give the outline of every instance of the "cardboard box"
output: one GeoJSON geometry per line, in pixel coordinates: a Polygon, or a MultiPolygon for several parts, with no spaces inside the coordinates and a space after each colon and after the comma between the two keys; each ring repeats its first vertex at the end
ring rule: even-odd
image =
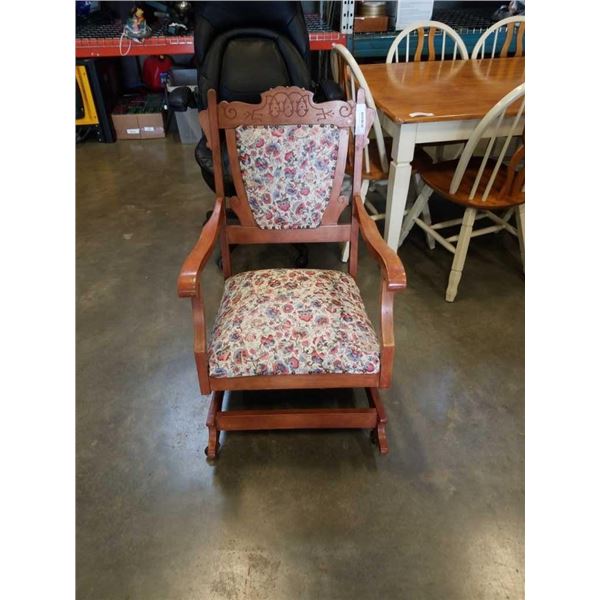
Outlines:
{"type": "Polygon", "coordinates": [[[112,119],[117,139],[153,139],[165,137],[165,129],[164,116],[162,110],[162,95],[141,96],[125,97],[118,103],[113,112],[112,119]]]}
{"type": "Polygon", "coordinates": [[[353,29],[354,33],[379,32],[387,31],[388,27],[388,22],[389,20],[387,16],[356,16],[354,19],[354,25],[353,29]]]}

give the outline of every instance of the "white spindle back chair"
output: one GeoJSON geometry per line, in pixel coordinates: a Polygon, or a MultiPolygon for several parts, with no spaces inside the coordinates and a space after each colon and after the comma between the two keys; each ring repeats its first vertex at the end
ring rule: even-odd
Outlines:
{"type": "MultiPolygon", "coordinates": [[[[357,90],[361,88],[365,91],[365,100],[368,107],[375,110],[375,118],[372,130],[375,137],[375,147],[371,142],[364,148],[363,173],[363,179],[360,192],[361,197],[373,220],[380,220],[385,218],[385,213],[379,213],[374,205],[365,198],[371,183],[387,181],[389,168],[389,163],[385,145],[383,132],[374,100],[366,80],[358,64],[350,52],[345,46],[333,43],[330,55],[333,78],[343,90],[347,100],[356,100],[357,90]]],[[[348,259],[349,244],[345,242],[342,259],[345,263],[348,259]]]]}
{"type": "MultiPolygon", "coordinates": [[[[358,64],[350,52],[345,46],[338,44],[333,44],[331,55],[332,68],[334,79],[344,90],[348,99],[356,100],[356,92],[358,88],[363,88],[365,92],[365,99],[368,107],[377,110],[375,103],[367,82],[358,64]]],[[[385,148],[383,131],[381,125],[378,114],[376,113],[373,129],[375,136],[376,146],[379,160],[382,170],[387,174],[389,168],[389,164],[385,148]]],[[[365,148],[365,159],[367,163],[364,168],[366,174],[370,174],[371,170],[369,162],[369,154],[365,148]]]]}
{"type": "Polygon", "coordinates": [[[504,19],[496,23],[484,32],[476,43],[471,56],[472,59],[485,58],[503,58],[507,57],[514,37],[516,37],[516,44],[514,56],[524,56],[525,52],[524,44],[525,42],[525,16],[513,16],[504,19]],[[506,28],[506,35],[501,48],[498,48],[498,37],[503,28],[506,28]],[[489,39],[492,42],[491,52],[486,57],[486,45],[489,39]],[[492,41],[490,39],[493,35],[492,41]]]}
{"type": "Polygon", "coordinates": [[[447,45],[454,44],[447,49],[452,50],[452,60],[469,60],[468,52],[465,44],[457,32],[449,26],[441,22],[435,21],[423,21],[410,24],[394,39],[388,51],[385,63],[399,62],[402,56],[405,62],[409,62],[411,58],[416,62],[423,60],[423,50],[425,46],[425,39],[427,35],[427,60],[431,61],[438,60],[445,60],[447,45]],[[435,41],[438,29],[441,33],[441,49],[439,59],[436,54],[435,41]]]}
{"type": "Polygon", "coordinates": [[[524,143],[511,154],[511,150],[516,145],[511,142],[524,134],[525,106],[525,84],[523,83],[508,94],[489,110],[468,139],[459,160],[437,163],[420,172],[424,185],[419,196],[405,218],[400,238],[401,244],[415,223],[453,254],[454,258],[446,292],[446,300],[452,302],[456,296],[470,240],[473,237],[505,230],[518,237],[523,265],[525,256],[525,211],[524,207],[525,157],[524,143]],[[420,218],[433,191],[450,201],[466,208],[462,219],[454,219],[431,225],[420,218]],[[461,224],[461,229],[458,235],[443,237],[438,230],[461,224]],[[473,230],[475,221],[484,218],[490,219],[494,225],[473,230]],[[482,140],[486,141],[483,157],[474,156],[474,151],[482,140]],[[516,217],[516,227],[508,223],[513,213],[516,217]],[[504,211],[504,215],[499,215],[494,211],[504,211]]]}
{"type": "MultiPolygon", "coordinates": [[[[408,25],[393,41],[388,51],[386,63],[400,62],[401,57],[406,62],[410,61],[419,62],[423,59],[423,50],[425,46],[425,38],[427,38],[427,61],[446,61],[446,49],[452,52],[452,60],[468,60],[469,56],[466,46],[458,33],[447,24],[437,21],[421,21],[408,25]],[[436,55],[436,36],[441,37],[441,46],[440,53],[436,55]]],[[[453,152],[455,156],[460,146],[454,142],[437,144],[433,146],[423,146],[430,149],[429,154],[435,161],[443,160],[445,151],[453,152]]],[[[434,247],[433,238],[428,238],[430,247],[434,247]]]]}
{"type": "MultiPolygon", "coordinates": [[[[374,205],[365,198],[371,184],[387,184],[389,168],[389,161],[382,127],[373,97],[363,73],[355,59],[345,46],[333,43],[330,55],[333,78],[344,91],[347,99],[355,99],[356,90],[360,88],[364,89],[367,106],[376,110],[372,132],[375,137],[376,147],[369,143],[365,149],[365,156],[363,162],[363,181],[361,189],[361,197],[372,219],[376,221],[385,219],[385,213],[379,213],[374,205]]],[[[428,163],[431,159],[424,153],[420,153],[412,163],[428,163]]],[[[342,259],[345,263],[348,259],[349,245],[345,243],[342,259]]],[[[430,248],[434,249],[434,239],[428,235],[428,243],[430,248]]],[[[415,179],[415,188],[420,189],[420,180],[417,175],[415,179]]],[[[429,222],[429,212],[426,206],[424,212],[424,218],[429,222]]]]}

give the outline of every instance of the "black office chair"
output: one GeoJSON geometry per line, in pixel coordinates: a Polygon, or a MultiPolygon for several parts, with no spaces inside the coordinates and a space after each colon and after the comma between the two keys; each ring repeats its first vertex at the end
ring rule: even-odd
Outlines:
{"type": "MultiPolygon", "coordinates": [[[[286,1],[278,2],[228,2],[212,1],[195,3],[195,27],[194,40],[198,87],[195,95],[187,87],[177,88],[169,94],[169,106],[174,110],[186,110],[190,106],[203,110],[207,107],[207,94],[209,89],[216,89],[218,101],[238,101],[258,103],[262,92],[277,86],[297,86],[314,91],[317,101],[344,99],[343,93],[334,82],[323,82],[317,87],[311,79],[309,39],[301,2],[286,1]]],[[[203,136],[195,150],[195,156],[207,184],[215,190],[212,155],[203,136]]],[[[224,143],[223,156],[225,192],[228,197],[235,194],[224,143]]],[[[306,250],[303,246],[297,264],[305,263],[306,250]]]]}

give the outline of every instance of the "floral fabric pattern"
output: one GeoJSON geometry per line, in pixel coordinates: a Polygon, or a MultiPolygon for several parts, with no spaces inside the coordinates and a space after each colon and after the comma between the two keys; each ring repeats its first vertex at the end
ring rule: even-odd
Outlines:
{"type": "Polygon", "coordinates": [[[236,139],[242,177],[251,211],[259,228],[264,229],[286,229],[315,228],[319,226],[330,197],[337,160],[339,143],[339,128],[333,125],[286,125],[282,126],[240,126],[236,128],[236,139]]]}
{"type": "Polygon", "coordinates": [[[224,293],[214,326],[209,351],[209,372],[211,377],[238,377],[242,376],[335,373],[378,373],[380,366],[380,350],[378,340],[364,307],[357,285],[350,275],[339,271],[304,269],[269,269],[240,273],[226,280],[224,293]]]}

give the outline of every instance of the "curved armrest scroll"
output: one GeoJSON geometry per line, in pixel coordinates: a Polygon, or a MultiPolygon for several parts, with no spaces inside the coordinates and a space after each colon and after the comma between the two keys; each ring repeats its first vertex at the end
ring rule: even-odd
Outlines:
{"type": "Polygon", "coordinates": [[[177,289],[179,297],[193,297],[198,295],[198,290],[200,275],[214,248],[225,220],[224,199],[221,197],[217,197],[212,215],[202,230],[199,238],[194,247],[185,260],[179,274],[177,285],[177,289]]]}
{"type": "Polygon", "coordinates": [[[379,263],[384,278],[386,282],[387,290],[394,292],[407,288],[406,275],[402,262],[399,257],[385,242],[381,236],[374,222],[368,215],[361,199],[359,195],[354,195],[353,201],[359,225],[360,232],[368,248],[371,253],[379,263]]]}

